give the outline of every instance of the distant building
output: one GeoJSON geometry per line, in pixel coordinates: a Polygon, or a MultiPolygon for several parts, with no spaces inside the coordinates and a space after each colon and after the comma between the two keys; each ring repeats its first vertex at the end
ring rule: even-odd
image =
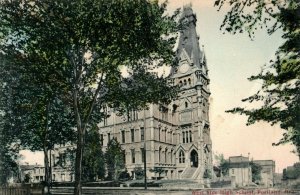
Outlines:
{"type": "Polygon", "coordinates": [[[20,165],[21,177],[21,179],[23,182],[27,174],[28,175],[30,176],[30,183],[38,183],[44,181],[45,177],[45,167],[41,165],[35,164],[37,165],[20,165]]]}
{"type": "Polygon", "coordinates": [[[255,160],[254,163],[260,166],[261,166],[262,170],[261,171],[261,179],[260,184],[265,186],[266,187],[270,187],[274,186],[274,182],[275,168],[275,161],[271,160],[255,160]]]}
{"type": "Polygon", "coordinates": [[[250,164],[249,157],[237,156],[233,156],[235,157],[229,157],[229,175],[231,178],[233,188],[234,187],[241,187],[250,185],[252,182],[252,173],[250,164]]]}

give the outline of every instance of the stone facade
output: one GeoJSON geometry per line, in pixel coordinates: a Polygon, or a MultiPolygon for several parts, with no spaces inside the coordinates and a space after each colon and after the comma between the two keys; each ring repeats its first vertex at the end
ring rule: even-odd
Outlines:
{"type": "Polygon", "coordinates": [[[108,111],[109,117],[98,125],[104,151],[106,149],[108,141],[114,137],[121,143],[125,156],[126,167],[129,172],[134,175],[134,168],[139,167],[143,167],[143,152],[146,151],[147,176],[150,178],[157,176],[152,172],[149,171],[154,168],[162,168],[165,172],[160,176],[170,179],[180,178],[200,180],[204,177],[209,177],[212,173],[212,144],[210,136],[209,109],[209,95],[210,97],[208,71],[204,52],[199,49],[199,38],[196,32],[196,16],[190,7],[185,7],[180,21],[187,26],[180,33],[179,41],[177,51],[177,56],[179,60],[178,68],[172,69],[168,79],[175,85],[181,85],[177,99],[168,105],[149,105],[149,110],[139,111],[132,111],[128,117],[117,116],[115,113],[108,111]]]}
{"type": "Polygon", "coordinates": [[[252,173],[250,164],[249,157],[237,156],[233,156],[235,157],[229,157],[229,176],[231,179],[232,183],[232,187],[238,187],[249,186],[251,183],[252,185],[252,173]]]}
{"type": "Polygon", "coordinates": [[[265,186],[266,187],[273,187],[274,185],[275,165],[275,161],[271,160],[255,160],[254,163],[260,165],[262,169],[261,172],[261,179],[260,184],[265,186]]]}

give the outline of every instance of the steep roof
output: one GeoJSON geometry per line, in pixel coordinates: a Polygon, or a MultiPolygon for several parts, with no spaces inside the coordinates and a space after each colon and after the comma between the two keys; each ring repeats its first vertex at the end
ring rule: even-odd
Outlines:
{"type": "Polygon", "coordinates": [[[180,20],[181,26],[182,24],[182,28],[180,31],[179,43],[178,45],[177,52],[177,56],[179,60],[183,51],[184,50],[193,64],[199,68],[201,68],[201,66],[202,52],[200,51],[198,37],[196,30],[196,23],[197,19],[195,14],[194,14],[192,9],[191,6],[184,6],[182,14],[180,20]]]}

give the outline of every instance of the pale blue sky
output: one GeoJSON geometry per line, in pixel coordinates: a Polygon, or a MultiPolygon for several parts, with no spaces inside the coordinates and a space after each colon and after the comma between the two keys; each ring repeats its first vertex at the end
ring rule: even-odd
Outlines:
{"type": "MultiPolygon", "coordinates": [[[[213,6],[214,0],[193,0],[189,1],[179,0],[169,0],[169,9],[173,10],[191,2],[194,11],[197,15],[198,20],[197,25],[197,31],[200,36],[200,44],[204,45],[204,49],[207,57],[209,71],[209,75],[211,80],[210,85],[211,92],[210,111],[211,133],[214,153],[224,154],[226,158],[230,156],[242,155],[247,156],[250,152],[250,157],[255,160],[272,159],[276,161],[276,172],[281,172],[283,168],[292,164],[298,160],[297,156],[289,151],[293,150],[292,145],[287,144],[283,146],[272,147],[272,143],[278,141],[281,137],[283,131],[277,126],[271,127],[269,124],[261,122],[250,126],[245,126],[246,118],[242,116],[225,113],[225,110],[238,106],[242,106],[241,99],[253,94],[259,88],[260,82],[250,82],[246,79],[252,75],[258,73],[261,67],[273,57],[276,50],[283,41],[280,37],[280,32],[270,36],[263,30],[256,33],[255,39],[252,42],[246,34],[234,35],[224,34],[218,29],[226,12],[226,7],[220,13],[213,6]]],[[[32,163],[36,161],[42,164],[42,155],[39,153],[32,155],[26,153],[25,161],[32,163]]]]}
{"type": "Polygon", "coordinates": [[[223,153],[226,157],[231,156],[242,155],[247,156],[250,152],[250,157],[255,160],[272,159],[276,161],[276,172],[280,171],[287,166],[291,165],[298,160],[297,156],[289,151],[295,149],[289,144],[282,146],[273,147],[271,143],[276,142],[280,139],[283,132],[278,126],[270,126],[269,124],[262,122],[250,126],[246,126],[246,117],[242,116],[225,113],[226,110],[239,106],[244,106],[241,102],[242,99],[255,93],[260,86],[260,82],[250,82],[246,79],[252,75],[258,73],[263,65],[269,61],[274,55],[277,49],[283,42],[280,31],[270,36],[263,30],[258,31],[255,36],[254,40],[250,40],[247,34],[231,35],[227,33],[224,35],[219,29],[225,14],[228,10],[228,6],[219,12],[213,5],[215,0],[193,0],[189,1],[177,0],[170,0],[170,9],[190,3],[191,1],[193,9],[197,16],[197,31],[200,36],[200,44],[204,45],[204,49],[207,57],[209,71],[209,75],[211,80],[210,85],[211,93],[210,111],[211,133],[213,145],[213,151],[220,154],[223,153]]]}

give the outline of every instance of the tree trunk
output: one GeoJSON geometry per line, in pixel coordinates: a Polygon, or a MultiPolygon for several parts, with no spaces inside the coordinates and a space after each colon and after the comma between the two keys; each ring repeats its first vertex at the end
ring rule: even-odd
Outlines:
{"type": "Polygon", "coordinates": [[[48,194],[50,189],[49,172],[49,160],[47,148],[44,144],[43,153],[44,151],[44,159],[45,175],[45,185],[47,186],[45,186],[47,190],[47,193],[45,194],[48,194]]]}
{"type": "Polygon", "coordinates": [[[74,195],[81,195],[82,193],[82,182],[81,184],[82,176],[82,162],[83,156],[84,138],[84,134],[85,128],[83,127],[81,117],[79,112],[78,97],[78,92],[76,89],[73,94],[74,111],[75,113],[77,128],[77,144],[76,149],[75,168],[75,178],[74,195]]]}
{"type": "Polygon", "coordinates": [[[83,148],[84,134],[83,129],[78,129],[77,138],[76,158],[75,161],[75,185],[74,194],[77,195],[81,195],[82,193],[82,188],[81,190],[82,185],[81,181],[82,177],[82,166],[83,148]]]}

